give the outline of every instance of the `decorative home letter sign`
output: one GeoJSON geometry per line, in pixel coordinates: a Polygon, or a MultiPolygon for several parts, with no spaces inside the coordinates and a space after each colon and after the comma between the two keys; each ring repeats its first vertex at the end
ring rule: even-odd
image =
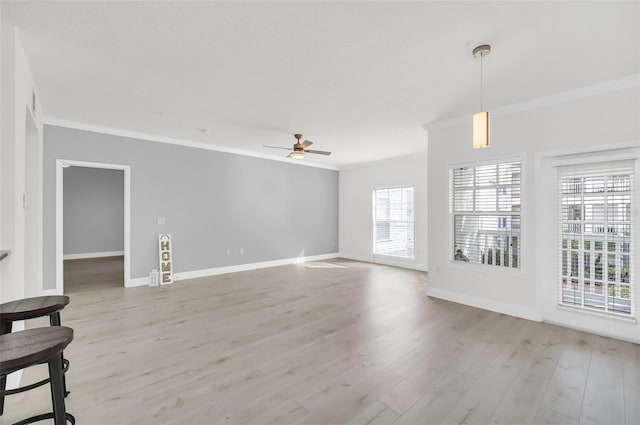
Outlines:
{"type": "Polygon", "coordinates": [[[172,259],[171,236],[170,234],[159,234],[159,251],[160,273],[160,284],[163,285],[170,284],[173,282],[172,277],[172,259]]]}

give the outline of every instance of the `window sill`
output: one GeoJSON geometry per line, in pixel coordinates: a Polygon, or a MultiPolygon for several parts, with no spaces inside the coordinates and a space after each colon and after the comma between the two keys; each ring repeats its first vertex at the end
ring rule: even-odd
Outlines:
{"type": "Polygon", "coordinates": [[[594,310],[584,309],[580,307],[574,307],[567,305],[557,304],[556,307],[558,310],[586,315],[608,319],[611,319],[622,322],[636,324],[638,323],[636,317],[632,316],[626,316],[614,313],[610,313],[598,311],[594,310]]]}
{"type": "Polygon", "coordinates": [[[515,278],[520,279],[525,279],[526,275],[522,269],[504,268],[497,266],[479,264],[454,260],[449,262],[449,268],[467,271],[467,272],[482,273],[515,278]]]}

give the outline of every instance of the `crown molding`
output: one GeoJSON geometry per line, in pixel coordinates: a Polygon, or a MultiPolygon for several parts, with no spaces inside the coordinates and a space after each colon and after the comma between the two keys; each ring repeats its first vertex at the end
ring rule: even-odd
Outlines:
{"type": "MultiPolygon", "coordinates": [[[[498,107],[490,109],[492,117],[497,117],[563,103],[574,100],[640,86],[640,73],[639,73],[571,90],[561,92],[551,95],[543,96],[524,101],[498,107]]],[[[423,126],[424,129],[428,131],[462,125],[466,124],[471,125],[471,114],[467,115],[430,123],[423,126]]]]}
{"type": "Polygon", "coordinates": [[[206,143],[151,134],[86,123],[62,119],[49,116],[43,116],[43,124],[53,126],[86,131],[103,134],[123,137],[146,141],[177,145],[187,147],[253,157],[275,161],[283,162],[294,165],[298,165],[337,171],[339,168],[335,166],[306,161],[294,162],[286,158],[234,148],[206,143]]]}

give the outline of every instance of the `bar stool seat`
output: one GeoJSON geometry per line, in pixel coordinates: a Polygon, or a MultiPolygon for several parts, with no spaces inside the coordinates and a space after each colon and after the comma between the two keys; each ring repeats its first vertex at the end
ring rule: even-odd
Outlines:
{"type": "MultiPolygon", "coordinates": [[[[65,306],[69,304],[69,297],[62,295],[60,296],[44,296],[22,299],[0,304],[0,321],[2,324],[1,334],[11,332],[12,322],[17,321],[32,319],[49,315],[51,321],[55,321],[54,315],[59,323],[59,313],[65,306]]],[[[60,324],[55,325],[51,323],[52,326],[59,326],[60,324]]]]}
{"type": "Polygon", "coordinates": [[[54,327],[38,328],[0,335],[0,376],[4,377],[8,374],[33,365],[44,363],[48,364],[50,385],[53,408],[53,412],[34,416],[18,422],[13,425],[23,425],[47,419],[54,419],[55,425],[64,425],[68,420],[71,424],[75,424],[75,418],[65,411],[64,391],[61,353],[73,339],[73,330],[67,327],[53,326],[54,327]]]}
{"type": "MultiPolygon", "coordinates": [[[[0,335],[6,334],[12,332],[13,322],[49,316],[50,326],[61,326],[60,311],[66,307],[69,303],[69,297],[62,295],[60,296],[42,296],[17,300],[0,304],[0,335]]],[[[6,386],[6,380],[4,376],[0,378],[0,416],[4,411],[4,399],[5,395],[10,395],[40,386],[47,383],[48,379],[43,380],[25,387],[9,391],[5,390],[6,386]]],[[[64,366],[63,373],[66,372],[69,366],[69,360],[62,358],[64,366]]],[[[63,375],[63,383],[65,391],[65,398],[69,393],[67,390],[65,377],[63,375]]]]}

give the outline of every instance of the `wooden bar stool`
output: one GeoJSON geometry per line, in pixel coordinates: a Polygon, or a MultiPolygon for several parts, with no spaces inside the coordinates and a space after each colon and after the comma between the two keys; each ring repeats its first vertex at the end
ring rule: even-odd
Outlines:
{"type": "MultiPolygon", "coordinates": [[[[54,419],[55,425],[65,425],[68,420],[71,424],[75,424],[75,417],[65,411],[65,392],[63,382],[62,352],[73,339],[73,330],[67,327],[57,326],[38,328],[0,335],[0,376],[4,377],[8,374],[33,365],[44,363],[48,364],[51,395],[53,407],[53,412],[32,416],[13,425],[23,425],[47,419],[54,419]]],[[[22,388],[22,392],[34,387],[32,386],[22,388]]]]}
{"type": "MultiPolygon", "coordinates": [[[[0,335],[10,333],[14,322],[42,317],[49,315],[50,326],[61,326],[60,311],[66,307],[69,303],[69,297],[65,296],[41,296],[39,297],[29,298],[8,302],[0,305],[0,335]]],[[[0,376],[0,415],[2,415],[4,410],[4,397],[19,391],[13,390],[6,391],[6,375],[0,376]]],[[[61,360],[64,366],[63,373],[69,368],[69,362],[63,356],[61,352],[61,360]]],[[[45,384],[49,380],[44,380],[25,388],[30,389],[45,384]]],[[[65,391],[65,398],[69,393],[67,390],[65,378],[63,374],[63,384],[65,391]]]]}

